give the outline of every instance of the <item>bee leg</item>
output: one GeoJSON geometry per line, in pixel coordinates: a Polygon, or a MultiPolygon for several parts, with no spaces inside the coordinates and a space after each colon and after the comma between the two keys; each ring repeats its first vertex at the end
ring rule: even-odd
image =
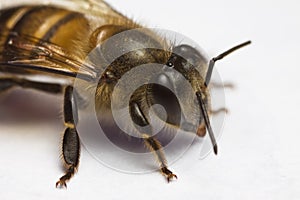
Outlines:
{"type": "MultiPolygon", "coordinates": [[[[141,135],[146,146],[151,152],[153,152],[160,166],[160,170],[162,174],[166,177],[168,182],[175,177],[177,180],[177,176],[170,171],[167,166],[167,161],[166,159],[160,143],[154,136],[151,136],[147,134],[143,134],[141,135]]],[[[144,127],[149,125],[149,123],[146,117],[146,116],[139,105],[135,102],[131,102],[130,105],[130,115],[134,123],[140,126],[144,127]]]]}
{"type": "Polygon", "coordinates": [[[19,86],[23,88],[29,88],[44,91],[50,93],[57,94],[62,92],[62,88],[61,85],[58,84],[46,83],[37,82],[23,79],[11,78],[4,78],[0,79],[0,92],[5,91],[12,88],[12,87],[19,86]]]}
{"type": "Polygon", "coordinates": [[[214,88],[218,89],[219,88],[223,88],[234,89],[234,84],[229,82],[224,83],[222,84],[223,83],[211,82],[210,85],[213,89],[214,88]]]}
{"type": "Polygon", "coordinates": [[[223,107],[224,108],[220,108],[216,110],[212,110],[211,113],[212,115],[216,115],[222,112],[228,113],[230,111],[228,109],[223,107]]]}
{"type": "Polygon", "coordinates": [[[66,127],[67,127],[64,133],[63,139],[62,150],[62,156],[65,168],[66,168],[66,172],[56,183],[56,187],[67,187],[66,182],[70,180],[76,171],[77,168],[79,163],[80,151],[80,140],[76,129],[76,125],[78,120],[77,110],[76,97],[75,99],[73,93],[73,89],[71,86],[67,86],[65,90],[64,103],[64,119],[66,127]]]}
{"type": "Polygon", "coordinates": [[[162,147],[160,143],[157,139],[146,134],[141,135],[143,136],[144,142],[148,149],[154,153],[160,166],[160,170],[162,174],[166,177],[168,182],[174,178],[178,179],[177,178],[177,177],[173,172],[169,170],[167,166],[167,162],[163,152],[162,147]]]}

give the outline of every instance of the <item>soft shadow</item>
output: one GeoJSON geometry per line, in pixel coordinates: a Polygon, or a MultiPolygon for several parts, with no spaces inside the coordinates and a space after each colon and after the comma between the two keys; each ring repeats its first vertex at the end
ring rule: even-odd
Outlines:
{"type": "Polygon", "coordinates": [[[28,89],[29,90],[19,89],[15,89],[10,91],[0,94],[0,124],[15,124],[32,123],[51,122],[60,120],[61,118],[63,100],[61,95],[55,95],[39,92],[28,89]]]}

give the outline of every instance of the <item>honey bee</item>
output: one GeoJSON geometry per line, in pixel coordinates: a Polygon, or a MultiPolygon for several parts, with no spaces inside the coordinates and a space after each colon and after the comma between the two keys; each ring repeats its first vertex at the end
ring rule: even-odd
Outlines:
{"type": "MultiPolygon", "coordinates": [[[[209,65],[203,55],[195,48],[185,44],[173,46],[171,42],[151,30],[128,18],[114,9],[104,1],[80,0],[75,8],[56,4],[20,5],[9,7],[1,10],[0,15],[0,71],[2,75],[0,79],[0,94],[15,87],[30,88],[45,92],[64,95],[64,104],[63,108],[65,129],[62,144],[62,156],[66,171],[64,175],[56,182],[56,187],[67,187],[66,182],[70,180],[78,168],[80,152],[80,141],[77,129],[78,118],[76,110],[78,106],[85,98],[74,98],[77,94],[73,85],[76,77],[88,84],[104,67],[102,62],[86,65],[85,60],[89,53],[99,45],[104,44],[106,40],[120,33],[130,30],[136,30],[134,34],[128,34],[114,41],[115,47],[121,51],[131,45],[139,46],[139,50],[131,51],[117,58],[105,68],[96,87],[95,104],[97,113],[102,116],[111,115],[111,98],[115,86],[124,74],[139,65],[150,63],[159,63],[170,69],[178,72],[188,81],[193,89],[201,114],[199,118],[199,124],[188,124],[194,127],[193,132],[199,136],[203,137],[207,130],[211,140],[215,154],[217,154],[217,145],[211,126],[209,117],[211,113],[209,93],[208,87],[215,62],[232,52],[250,43],[250,41],[241,44],[210,60],[209,65]],[[34,77],[50,77],[52,81],[37,81],[34,77]],[[162,47],[159,49],[147,48],[152,45],[162,47]],[[187,55],[189,59],[185,59],[182,55],[187,55]],[[57,81],[62,79],[66,81],[64,83],[57,81]]],[[[138,88],[128,102],[132,122],[142,127],[150,125],[149,114],[149,108],[154,104],[167,100],[170,105],[174,99],[163,87],[156,84],[148,84],[138,88]]],[[[150,133],[140,132],[141,138],[148,149],[154,153],[159,163],[160,171],[169,181],[177,177],[168,167],[160,142],[150,133]]],[[[167,109],[168,115],[165,123],[178,127],[178,114],[172,109],[167,109]]],[[[164,80],[162,85],[174,84],[178,81],[176,77],[161,75],[164,80]]],[[[111,49],[103,49],[101,57],[109,56],[111,49]]],[[[183,105],[183,110],[190,105],[183,105]]],[[[74,4],[71,0],[64,2],[74,4]]]]}

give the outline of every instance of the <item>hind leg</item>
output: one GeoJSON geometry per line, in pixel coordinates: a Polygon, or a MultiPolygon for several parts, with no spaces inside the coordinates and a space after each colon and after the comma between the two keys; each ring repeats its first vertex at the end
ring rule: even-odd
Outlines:
{"type": "Polygon", "coordinates": [[[77,107],[76,98],[74,98],[73,88],[71,86],[67,86],[65,90],[64,101],[64,120],[66,128],[64,133],[63,140],[62,151],[64,166],[66,170],[65,174],[57,181],[56,186],[57,187],[67,187],[66,182],[70,180],[75,173],[77,168],[78,168],[80,153],[80,141],[76,128],[77,120],[78,122],[77,107]]]}
{"type": "MultiPolygon", "coordinates": [[[[66,171],[65,175],[60,178],[55,187],[62,186],[66,187],[66,182],[71,179],[75,172],[77,168],[79,163],[80,147],[80,142],[78,134],[76,128],[75,123],[76,125],[78,120],[77,111],[77,104],[76,99],[78,99],[77,93],[73,93],[73,89],[70,85],[65,88],[64,103],[64,120],[66,128],[64,134],[63,138],[62,153],[63,160],[66,171]]],[[[7,91],[12,88],[18,86],[25,88],[29,88],[55,94],[62,93],[63,89],[61,85],[57,84],[45,83],[36,82],[28,80],[15,78],[0,78],[0,93],[7,91]]]]}

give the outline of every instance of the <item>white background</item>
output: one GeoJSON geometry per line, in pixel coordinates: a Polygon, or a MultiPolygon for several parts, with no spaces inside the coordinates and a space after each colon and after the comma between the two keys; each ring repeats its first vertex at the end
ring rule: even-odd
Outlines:
{"type": "MultiPolygon", "coordinates": [[[[61,134],[64,128],[59,121],[47,122],[38,119],[34,125],[20,121],[16,124],[1,114],[0,131],[0,199],[142,199],[290,199],[300,199],[300,186],[299,111],[299,83],[300,23],[299,2],[294,0],[283,1],[273,0],[264,0],[240,1],[236,0],[218,1],[194,1],[154,0],[148,1],[128,0],[124,1],[110,0],[113,5],[124,13],[149,26],[170,29],[181,33],[198,42],[200,46],[213,56],[234,45],[249,39],[253,41],[252,45],[217,63],[218,70],[224,80],[233,82],[237,88],[226,92],[227,106],[230,110],[219,144],[219,156],[210,155],[204,160],[198,160],[197,149],[187,154],[170,167],[178,176],[178,180],[168,184],[159,173],[136,175],[117,172],[98,163],[83,149],[79,171],[71,181],[67,190],[58,190],[53,186],[63,172],[60,166],[59,149],[61,134]]],[[[46,108],[52,104],[46,103],[46,108]]],[[[30,115],[31,111],[24,113],[30,115]]]]}

